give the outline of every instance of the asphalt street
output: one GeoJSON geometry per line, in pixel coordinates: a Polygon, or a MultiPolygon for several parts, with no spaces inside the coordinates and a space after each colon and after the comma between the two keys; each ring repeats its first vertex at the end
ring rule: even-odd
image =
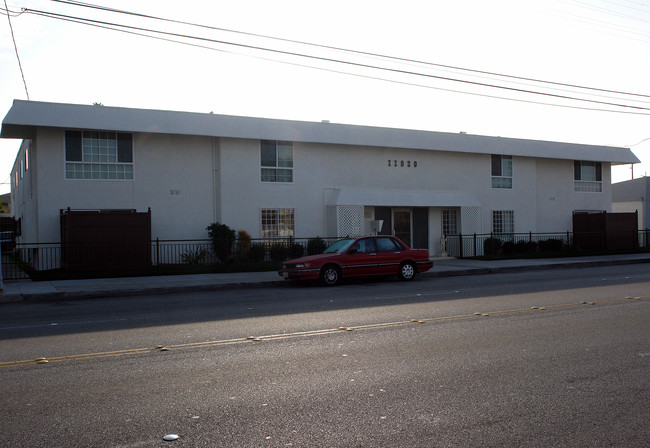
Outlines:
{"type": "Polygon", "coordinates": [[[422,278],[407,284],[390,280],[358,281],[336,288],[291,285],[236,291],[210,291],[175,295],[5,304],[0,309],[1,430],[3,446],[222,447],[298,446],[302,447],[585,446],[644,447],[650,445],[649,307],[650,275],[645,264],[583,269],[443,278],[422,278]],[[169,433],[180,436],[175,442],[162,440],[169,433]]]}

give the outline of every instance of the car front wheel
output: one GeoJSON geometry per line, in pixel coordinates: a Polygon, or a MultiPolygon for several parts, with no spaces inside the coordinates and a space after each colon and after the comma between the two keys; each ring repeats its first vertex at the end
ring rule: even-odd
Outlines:
{"type": "Polygon", "coordinates": [[[398,273],[399,280],[406,281],[412,280],[415,276],[416,272],[415,266],[410,262],[406,262],[402,264],[401,263],[398,273]]]}
{"type": "Polygon", "coordinates": [[[321,270],[320,279],[321,283],[326,286],[335,286],[340,282],[341,278],[341,274],[340,270],[337,266],[331,265],[327,265],[321,270]]]}

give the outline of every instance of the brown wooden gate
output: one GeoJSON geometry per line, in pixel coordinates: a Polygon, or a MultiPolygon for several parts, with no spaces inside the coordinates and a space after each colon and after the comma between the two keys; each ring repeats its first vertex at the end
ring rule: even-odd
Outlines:
{"type": "Polygon", "coordinates": [[[628,250],[638,248],[638,217],[637,212],[631,213],[611,213],[603,212],[601,213],[574,213],[573,218],[573,223],[574,245],[577,249],[588,250],[628,250]]]}
{"type": "Polygon", "coordinates": [[[62,266],[64,270],[76,272],[87,271],[139,271],[151,268],[151,210],[144,212],[137,212],[133,210],[107,210],[81,211],[67,209],[60,212],[61,227],[61,248],[62,266]]]}

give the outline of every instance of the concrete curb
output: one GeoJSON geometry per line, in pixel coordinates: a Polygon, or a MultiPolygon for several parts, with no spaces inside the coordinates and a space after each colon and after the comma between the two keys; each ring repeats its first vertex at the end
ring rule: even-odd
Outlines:
{"type": "Polygon", "coordinates": [[[173,286],[165,287],[137,288],[106,289],[87,291],[67,291],[40,293],[32,293],[8,294],[0,296],[0,304],[4,303],[37,302],[50,302],[70,300],[82,300],[103,298],[126,297],[130,297],[148,295],[158,295],[171,294],[185,292],[198,292],[224,290],[237,290],[263,288],[280,284],[284,281],[282,280],[270,282],[269,281],[259,282],[244,282],[234,283],[173,286]]]}
{"type": "MultiPolygon", "coordinates": [[[[128,297],[151,295],[176,294],[174,293],[256,289],[265,288],[290,284],[280,279],[276,281],[260,281],[204,284],[160,287],[150,287],[103,289],[80,291],[69,291],[33,293],[8,294],[0,295],[0,304],[30,302],[50,302],[70,300],[82,300],[103,298],[128,297]]],[[[572,268],[584,268],[608,266],[650,263],[650,258],[643,259],[584,261],[570,261],[550,264],[477,268],[473,268],[421,273],[419,277],[432,278],[437,278],[476,275],[485,275],[503,273],[512,273],[528,271],[539,271],[572,268]]]]}
{"type": "Polygon", "coordinates": [[[646,259],[616,260],[594,261],[582,262],[578,261],[572,262],[556,263],[544,265],[510,266],[503,267],[477,268],[453,271],[429,272],[419,274],[420,276],[447,277],[469,275],[481,275],[501,273],[511,273],[527,271],[538,271],[571,268],[585,268],[609,266],[622,265],[650,263],[650,258],[646,259]]]}

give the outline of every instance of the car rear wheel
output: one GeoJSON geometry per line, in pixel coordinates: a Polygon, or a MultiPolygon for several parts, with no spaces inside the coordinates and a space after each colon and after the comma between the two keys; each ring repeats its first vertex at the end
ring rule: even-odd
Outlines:
{"type": "Polygon", "coordinates": [[[335,286],[340,282],[341,278],[341,274],[340,270],[337,266],[333,265],[328,265],[323,267],[320,274],[320,282],[325,286],[335,286]]]}
{"type": "Polygon", "coordinates": [[[415,276],[416,272],[415,266],[410,262],[403,262],[400,266],[398,273],[399,280],[406,281],[412,280],[415,276]]]}

